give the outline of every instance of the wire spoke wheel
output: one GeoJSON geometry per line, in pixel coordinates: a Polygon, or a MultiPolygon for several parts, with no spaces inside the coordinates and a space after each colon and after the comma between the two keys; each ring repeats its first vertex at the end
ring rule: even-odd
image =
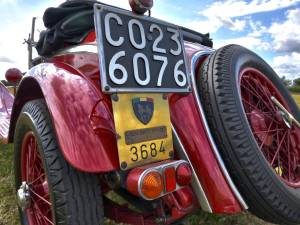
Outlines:
{"type": "Polygon", "coordinates": [[[215,142],[229,173],[242,196],[253,214],[267,221],[278,224],[295,225],[300,223],[300,173],[299,169],[300,161],[300,131],[299,127],[300,113],[299,108],[282,82],[275,72],[267,63],[254,53],[243,47],[236,45],[228,45],[217,50],[204,61],[197,75],[198,89],[201,102],[215,142]]]}
{"type": "Polygon", "coordinates": [[[276,98],[290,113],[291,111],[288,104],[278,90],[266,76],[259,71],[253,68],[247,68],[241,71],[240,79],[241,97],[245,112],[252,131],[260,150],[276,174],[288,185],[292,187],[299,188],[300,184],[300,129],[293,124],[290,124],[285,115],[275,104],[271,99],[272,96],[276,98]]]}
{"type": "Polygon", "coordinates": [[[29,188],[30,202],[29,207],[25,211],[30,225],[54,225],[52,217],[50,197],[49,192],[48,183],[42,160],[39,151],[37,141],[32,131],[30,131],[25,134],[22,145],[22,162],[21,169],[22,173],[21,175],[23,183],[25,181],[29,188]]]}
{"type": "Polygon", "coordinates": [[[51,118],[46,104],[43,99],[37,99],[26,103],[23,107],[16,124],[14,139],[15,167],[15,175],[17,198],[21,223],[23,225],[102,225],[104,216],[100,179],[98,174],[93,174],[80,171],[71,166],[65,159],[57,141],[51,118]]]}

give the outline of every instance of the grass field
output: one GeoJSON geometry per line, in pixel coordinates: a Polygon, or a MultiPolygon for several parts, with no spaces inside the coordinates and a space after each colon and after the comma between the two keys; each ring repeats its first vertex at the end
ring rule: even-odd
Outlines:
{"type": "MultiPolygon", "coordinates": [[[[0,144],[0,225],[19,225],[14,188],[13,161],[13,150],[12,145],[4,145],[0,144]]],[[[196,214],[186,219],[186,224],[189,225],[267,225],[269,224],[260,220],[248,213],[243,213],[239,215],[231,216],[219,216],[208,214],[200,211],[196,214]]],[[[293,96],[300,107],[300,95],[293,95],[293,96]]],[[[106,221],[106,225],[112,225],[115,223],[106,221]]]]}
{"type": "Polygon", "coordinates": [[[292,94],[292,95],[298,106],[300,106],[300,94],[292,94]]]}
{"type": "MultiPolygon", "coordinates": [[[[13,157],[13,145],[4,145],[0,144],[0,225],[18,225],[18,215],[14,190],[13,157]]],[[[268,225],[264,222],[247,213],[244,213],[240,215],[232,216],[219,216],[213,215],[200,211],[195,215],[187,218],[186,223],[188,225],[268,225]]],[[[107,221],[105,225],[115,225],[115,223],[107,221]]]]}

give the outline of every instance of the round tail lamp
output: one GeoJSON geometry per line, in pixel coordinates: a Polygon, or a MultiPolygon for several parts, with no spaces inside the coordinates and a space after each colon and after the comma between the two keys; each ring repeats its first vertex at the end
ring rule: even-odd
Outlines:
{"type": "Polygon", "coordinates": [[[147,173],[143,178],[140,185],[141,191],[144,196],[149,199],[154,199],[160,196],[164,188],[163,179],[160,173],[156,171],[152,171],[152,172],[147,173]]]}
{"type": "Polygon", "coordinates": [[[192,172],[190,166],[186,163],[182,163],[177,167],[176,172],[176,176],[177,184],[181,186],[184,186],[189,184],[192,178],[192,172]]]}
{"type": "Polygon", "coordinates": [[[5,74],[5,76],[6,80],[14,84],[21,80],[21,79],[23,75],[21,71],[19,69],[15,68],[11,68],[7,70],[5,74]]]}

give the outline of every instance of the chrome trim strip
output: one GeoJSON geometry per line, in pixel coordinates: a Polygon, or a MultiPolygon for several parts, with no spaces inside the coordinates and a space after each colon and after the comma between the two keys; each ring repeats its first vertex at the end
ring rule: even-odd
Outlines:
{"type": "Polygon", "coordinates": [[[205,116],[203,107],[202,106],[199,94],[197,90],[196,82],[195,77],[195,71],[197,64],[202,57],[209,55],[215,50],[207,48],[205,50],[201,50],[194,54],[191,61],[191,75],[192,87],[193,91],[198,107],[200,111],[200,115],[205,127],[205,130],[211,144],[211,146],[218,162],[220,166],[224,176],[228,183],[235,196],[238,200],[242,207],[246,210],[248,209],[248,206],[238,190],[231,178],[227,170],[224,162],[220,154],[216,144],[213,138],[207,121],[205,116]]]}
{"type": "Polygon", "coordinates": [[[92,44],[87,44],[75,46],[69,47],[61,50],[55,53],[54,56],[59,56],[68,54],[79,53],[91,53],[98,54],[98,48],[96,44],[94,44],[90,43],[92,44]]]}
{"type": "Polygon", "coordinates": [[[203,211],[207,212],[212,213],[212,211],[211,207],[207,198],[200,182],[198,178],[191,162],[180,139],[173,125],[172,126],[173,136],[174,146],[181,159],[183,159],[189,162],[190,165],[192,170],[192,179],[191,184],[194,191],[196,195],[201,207],[203,211]]]}

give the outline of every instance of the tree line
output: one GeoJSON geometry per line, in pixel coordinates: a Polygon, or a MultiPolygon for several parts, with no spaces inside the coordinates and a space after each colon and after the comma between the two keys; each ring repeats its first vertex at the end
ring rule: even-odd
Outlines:
{"type": "Polygon", "coordinates": [[[292,80],[288,79],[284,76],[282,77],[281,78],[281,79],[285,86],[292,92],[296,93],[300,93],[300,78],[299,78],[292,80]]]}

